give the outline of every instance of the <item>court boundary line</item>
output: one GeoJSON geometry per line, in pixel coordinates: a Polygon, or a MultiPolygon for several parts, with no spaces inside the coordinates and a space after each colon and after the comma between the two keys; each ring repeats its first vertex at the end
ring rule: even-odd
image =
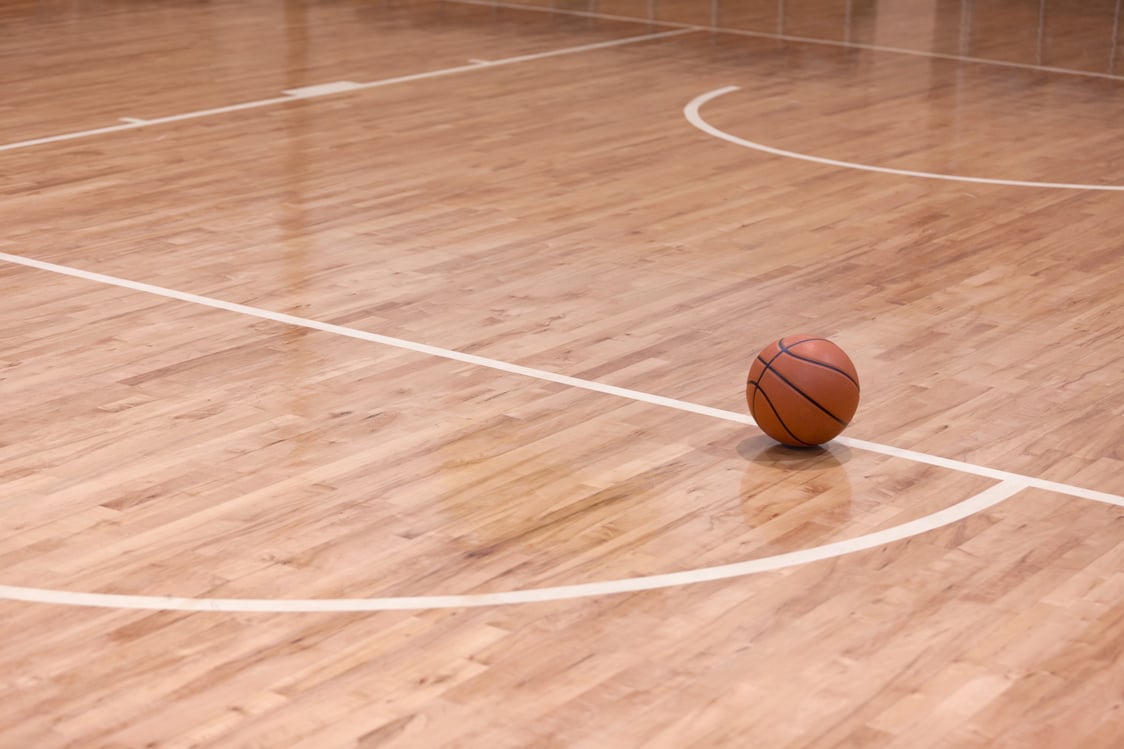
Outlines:
{"type": "Polygon", "coordinates": [[[701,24],[692,24],[602,13],[522,4],[492,0],[441,0],[445,2],[482,7],[491,7],[574,16],[673,28],[691,28],[695,30],[804,44],[870,51],[966,63],[997,66],[1055,74],[1060,74],[1119,81],[1124,81],[1124,75],[1014,62],[897,47],[791,35],[701,24]]]}
{"type": "Polygon", "coordinates": [[[1042,182],[976,177],[908,170],[844,161],[775,148],[730,134],[710,124],[702,117],[700,110],[703,105],[726,94],[738,91],[740,87],[731,85],[698,95],[684,106],[682,112],[690,124],[706,134],[745,148],[782,157],[824,165],[883,174],[938,180],[1005,186],[1093,191],[1124,192],[1124,185],[1106,185],[1042,182]]]}
{"type": "MultiPolygon", "coordinates": [[[[612,385],[422,343],[237,303],[11,254],[0,251],[0,260],[11,264],[140,292],[298,327],[365,341],[568,386],[752,426],[754,422],[749,415],[612,385]]],[[[835,437],[834,442],[857,449],[1005,482],[1016,482],[1025,486],[1124,507],[1124,497],[1100,491],[897,447],[843,436],[835,437]]]]}

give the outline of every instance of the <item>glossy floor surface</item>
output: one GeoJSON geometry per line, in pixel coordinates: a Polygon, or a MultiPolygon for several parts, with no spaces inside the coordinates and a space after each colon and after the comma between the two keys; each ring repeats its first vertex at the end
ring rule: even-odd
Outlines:
{"type": "Polygon", "coordinates": [[[0,747],[1117,747],[1124,739],[1124,78],[1120,3],[910,0],[483,2],[5,2],[0,13],[0,747]],[[818,450],[781,449],[751,425],[744,400],[745,373],[759,348],[793,332],[828,336],[852,355],[863,387],[859,411],[843,436],[818,450]]]}

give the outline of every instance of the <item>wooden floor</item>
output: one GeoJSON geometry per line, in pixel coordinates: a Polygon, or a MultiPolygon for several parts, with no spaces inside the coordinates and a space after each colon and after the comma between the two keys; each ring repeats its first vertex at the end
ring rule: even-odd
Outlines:
{"type": "Polygon", "coordinates": [[[1120,747],[1124,740],[1124,58],[1120,1],[1002,0],[530,0],[522,6],[477,2],[8,0],[0,12],[0,748],[192,747],[698,747],[1120,747]],[[754,353],[782,334],[828,335],[856,361],[864,394],[854,423],[823,450],[777,447],[747,419],[743,383],[754,353]]]}

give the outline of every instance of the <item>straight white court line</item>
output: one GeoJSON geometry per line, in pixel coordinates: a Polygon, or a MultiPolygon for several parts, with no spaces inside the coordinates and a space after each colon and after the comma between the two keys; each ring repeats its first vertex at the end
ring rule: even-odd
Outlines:
{"type": "Polygon", "coordinates": [[[301,98],[309,98],[350,91],[361,88],[361,84],[348,81],[337,81],[328,83],[308,86],[284,90],[283,93],[290,96],[301,98]]]}
{"type": "Polygon", "coordinates": [[[237,104],[166,117],[144,120],[133,118],[126,118],[131,121],[124,124],[37,138],[0,145],[0,152],[19,149],[38,145],[91,137],[97,135],[136,129],[177,121],[205,117],[294,101],[298,97],[290,96],[283,96],[268,99],[237,104]]]}
{"type": "Polygon", "coordinates": [[[686,27],[672,31],[653,33],[489,61],[477,61],[471,64],[362,83],[346,81],[333,82],[290,90],[283,96],[150,119],[122,118],[128,121],[124,124],[37,138],[0,145],[0,152],[140,128],[246,110],[341,93],[433,78],[565,55],[573,54],[688,34],[698,30],[693,27],[686,27]]]}
{"type": "Polygon", "coordinates": [[[631,23],[674,28],[691,28],[696,30],[805,44],[837,47],[952,61],[987,65],[1043,72],[1113,80],[1124,80],[1122,75],[1006,61],[862,43],[748,30],[701,24],[693,24],[600,13],[596,12],[486,0],[443,0],[447,2],[487,7],[494,7],[592,18],[631,23]]]}
{"type": "MultiPolygon", "coordinates": [[[[371,342],[528,377],[743,424],[755,424],[749,415],[624,388],[420,343],[235,303],[0,252],[0,260],[22,266],[210,307],[285,324],[371,342]]],[[[1124,507],[1124,497],[1098,491],[1009,472],[877,443],[837,436],[836,442],[855,448],[952,470],[1116,505],[1124,507]]]]}
{"type": "Polygon", "coordinates": [[[295,613],[353,612],[474,607],[553,601],[643,591],[729,579],[821,561],[881,546],[922,534],[964,519],[996,505],[1024,489],[1026,484],[1016,481],[1003,481],[963,501],[926,516],[890,528],[841,541],[782,554],[723,565],[648,576],[551,587],[478,594],[391,597],[358,599],[258,599],[192,598],[89,593],[0,585],[0,598],[38,603],[130,609],[191,611],[295,613]]]}
{"type": "Polygon", "coordinates": [[[938,180],[1008,186],[1092,191],[1124,191],[1124,185],[1110,185],[1040,182],[976,177],[897,169],[843,161],[779,149],[755,142],[724,132],[705,121],[699,111],[703,104],[728,93],[739,90],[738,86],[728,86],[699,95],[685,106],[683,110],[686,119],[696,128],[708,134],[734,144],[754,150],[784,157],[825,165],[878,173],[938,180]]]}

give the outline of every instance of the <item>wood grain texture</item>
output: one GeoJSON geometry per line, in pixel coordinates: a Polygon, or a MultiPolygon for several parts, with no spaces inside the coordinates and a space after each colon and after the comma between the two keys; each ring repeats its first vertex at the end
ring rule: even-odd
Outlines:
{"type": "MultiPolygon", "coordinates": [[[[531,56],[669,30],[647,20],[783,33],[1112,74],[1113,3],[1035,5],[898,2],[540,3],[543,8],[620,15],[620,20],[452,2],[236,2],[220,3],[11,2],[0,8],[0,144],[277,97],[286,89],[348,80],[360,83],[475,64],[471,69],[379,87],[0,151],[0,251],[741,413],[746,369],[761,346],[793,331],[828,335],[852,356],[864,387],[848,436],[1120,495],[1124,488],[1124,194],[940,182],[806,163],[740,148],[691,128],[681,110],[696,95],[728,85],[740,88],[706,105],[706,119],[726,132],[794,152],[902,169],[1035,181],[1124,184],[1124,81],[706,31],[538,58],[531,56]]],[[[205,598],[353,598],[489,593],[654,575],[797,551],[899,526],[979,494],[995,480],[837,444],[795,453],[738,423],[0,261],[0,585],[82,592],[205,598]]],[[[1124,739],[1124,508],[1027,488],[1006,502],[920,536],[837,558],[729,580],[625,594],[519,605],[349,614],[139,611],[0,601],[0,747],[1054,747],[1117,747],[1124,739]]]]}

